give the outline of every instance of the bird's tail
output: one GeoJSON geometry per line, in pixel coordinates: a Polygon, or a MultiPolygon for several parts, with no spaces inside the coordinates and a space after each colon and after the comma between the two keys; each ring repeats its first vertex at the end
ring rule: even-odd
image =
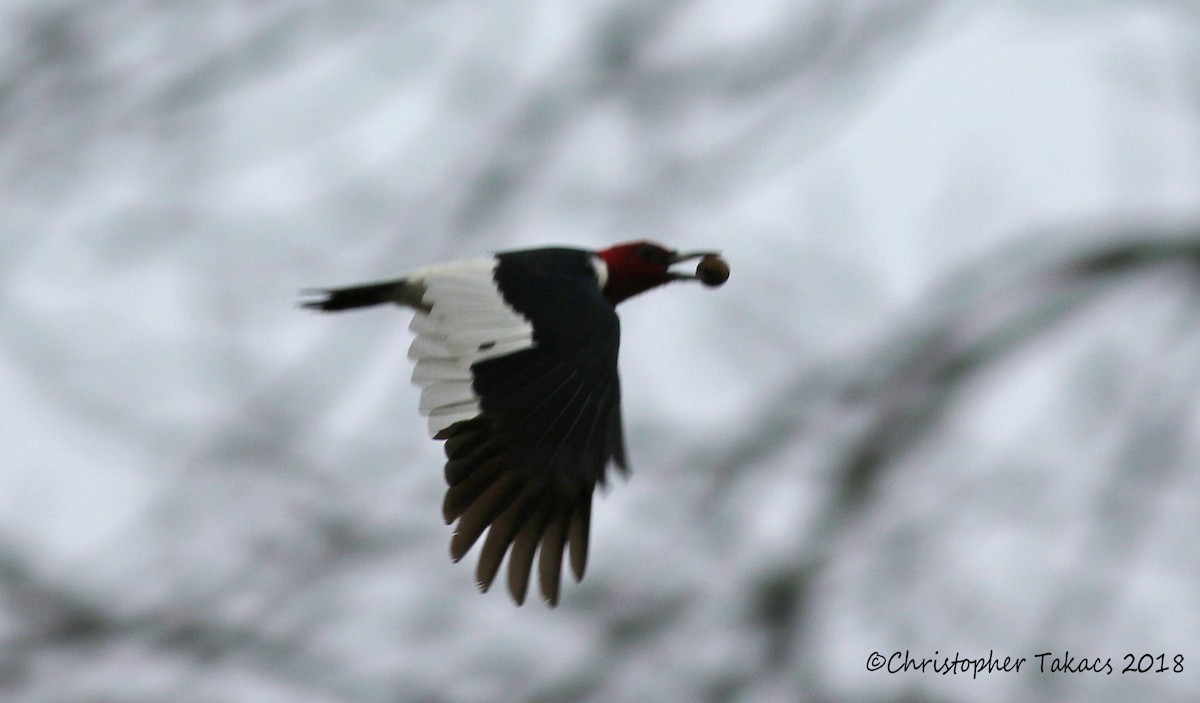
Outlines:
{"type": "Polygon", "coordinates": [[[333,312],[388,303],[408,304],[412,292],[405,278],[389,281],[341,288],[323,289],[310,289],[302,291],[302,295],[313,296],[321,296],[315,299],[302,301],[299,305],[304,308],[327,312],[333,312]]]}

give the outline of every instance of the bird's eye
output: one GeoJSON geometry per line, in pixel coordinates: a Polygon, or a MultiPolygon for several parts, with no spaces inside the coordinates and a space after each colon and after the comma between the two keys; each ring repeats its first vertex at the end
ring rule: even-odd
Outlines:
{"type": "Polygon", "coordinates": [[[669,255],[667,251],[659,247],[651,245],[643,245],[639,250],[640,257],[649,262],[656,265],[667,266],[669,255]]]}

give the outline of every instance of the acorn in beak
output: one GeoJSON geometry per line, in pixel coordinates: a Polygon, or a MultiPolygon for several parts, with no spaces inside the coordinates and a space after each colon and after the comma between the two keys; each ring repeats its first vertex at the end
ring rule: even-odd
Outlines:
{"type": "Polygon", "coordinates": [[[670,272],[671,280],[684,280],[695,279],[707,286],[712,287],[720,286],[728,280],[730,273],[730,268],[728,262],[720,256],[720,252],[710,251],[701,251],[697,252],[672,252],[669,261],[669,266],[682,262],[699,259],[694,273],[670,272]]]}

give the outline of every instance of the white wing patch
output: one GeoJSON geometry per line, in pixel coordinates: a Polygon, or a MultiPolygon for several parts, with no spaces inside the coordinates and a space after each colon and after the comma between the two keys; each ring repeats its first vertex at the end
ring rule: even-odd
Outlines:
{"type": "Polygon", "coordinates": [[[416,335],[407,355],[416,362],[412,377],[412,382],[422,388],[420,412],[428,417],[431,436],[456,422],[476,417],[480,412],[479,399],[473,391],[470,365],[485,359],[501,356],[533,346],[533,329],[531,323],[505,302],[493,278],[496,260],[489,257],[421,269],[408,276],[409,280],[422,280],[426,290],[422,301],[430,308],[428,313],[417,310],[409,327],[416,335]]]}

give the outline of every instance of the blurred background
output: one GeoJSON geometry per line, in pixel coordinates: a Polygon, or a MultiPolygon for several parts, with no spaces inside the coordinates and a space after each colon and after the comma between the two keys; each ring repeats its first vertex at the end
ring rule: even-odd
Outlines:
{"type": "Polygon", "coordinates": [[[1200,6],[1190,2],[674,1],[514,2],[8,0],[0,14],[0,700],[25,702],[166,701],[1054,701],[1192,700],[1200,685],[1200,306],[1200,6]],[[555,609],[474,591],[474,558],[449,562],[440,444],[429,441],[409,378],[407,313],[381,309],[324,318],[295,309],[299,289],[371,280],[431,262],[553,242],[593,248],[638,237],[725,252],[734,273],[723,289],[675,286],[623,305],[622,372],[632,474],[595,503],[589,575],[555,609]],[[1027,657],[1019,674],[868,673],[868,656],[908,650],[913,657],[1027,657]],[[1113,675],[1037,672],[1042,653],[1112,660],[1113,675]],[[1183,672],[1121,674],[1126,655],[1183,656],[1183,672]]]}

